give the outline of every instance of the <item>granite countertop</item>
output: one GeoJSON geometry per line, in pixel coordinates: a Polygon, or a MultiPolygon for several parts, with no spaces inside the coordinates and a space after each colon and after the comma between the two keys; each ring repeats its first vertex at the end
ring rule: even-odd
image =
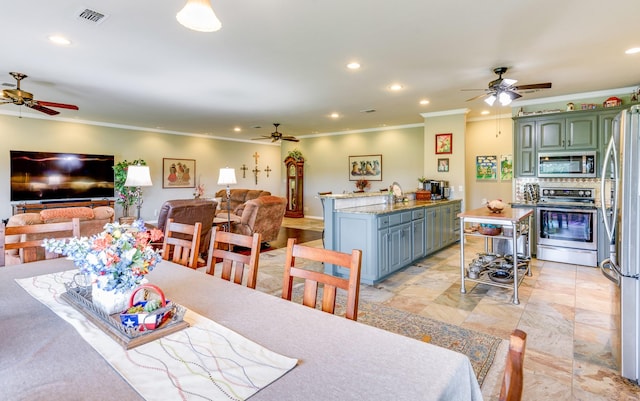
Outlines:
{"type": "Polygon", "coordinates": [[[459,199],[455,199],[451,200],[441,200],[415,201],[397,202],[393,204],[383,203],[373,205],[344,208],[335,210],[336,213],[351,213],[374,214],[383,214],[401,211],[406,211],[426,207],[433,207],[458,202],[462,201],[459,199]]]}

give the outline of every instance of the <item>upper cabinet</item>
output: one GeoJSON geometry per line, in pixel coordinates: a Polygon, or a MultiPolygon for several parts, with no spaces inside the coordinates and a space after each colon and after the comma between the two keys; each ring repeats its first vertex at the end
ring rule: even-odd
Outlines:
{"type": "Polygon", "coordinates": [[[537,154],[536,147],[536,141],[535,132],[536,122],[527,120],[528,121],[517,121],[516,124],[514,146],[514,160],[515,176],[519,177],[536,176],[536,158],[537,154]]]}
{"type": "Polygon", "coordinates": [[[597,114],[584,115],[553,118],[542,118],[536,121],[536,137],[539,151],[587,150],[598,150],[599,145],[597,123],[597,114]]]}

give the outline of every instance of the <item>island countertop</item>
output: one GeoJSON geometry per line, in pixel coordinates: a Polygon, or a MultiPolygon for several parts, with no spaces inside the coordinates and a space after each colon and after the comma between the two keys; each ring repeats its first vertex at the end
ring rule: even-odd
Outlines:
{"type": "Polygon", "coordinates": [[[401,211],[406,211],[419,208],[430,207],[434,207],[453,203],[462,201],[459,199],[451,199],[447,200],[427,200],[415,201],[417,200],[391,203],[382,203],[364,206],[358,206],[339,209],[334,211],[337,213],[349,213],[372,214],[383,214],[401,211]]]}
{"type": "Polygon", "coordinates": [[[485,207],[475,209],[466,211],[458,214],[458,216],[468,222],[481,222],[479,223],[487,222],[496,224],[500,224],[500,222],[508,222],[515,223],[533,214],[533,209],[507,207],[499,213],[494,213],[485,207]]]}

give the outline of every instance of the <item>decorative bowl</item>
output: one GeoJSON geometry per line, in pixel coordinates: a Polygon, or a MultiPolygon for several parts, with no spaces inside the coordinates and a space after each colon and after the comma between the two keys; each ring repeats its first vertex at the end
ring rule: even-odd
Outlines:
{"type": "Polygon", "coordinates": [[[478,231],[480,234],[493,236],[498,235],[502,232],[502,227],[498,225],[488,224],[480,224],[478,231]]]}
{"type": "Polygon", "coordinates": [[[499,200],[493,200],[487,203],[487,207],[491,212],[496,213],[501,213],[506,206],[506,204],[502,202],[502,201],[498,199],[499,200]]]}

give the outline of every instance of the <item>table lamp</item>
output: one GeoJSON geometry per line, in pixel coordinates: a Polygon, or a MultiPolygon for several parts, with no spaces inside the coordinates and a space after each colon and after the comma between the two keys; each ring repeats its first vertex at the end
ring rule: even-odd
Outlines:
{"type": "Polygon", "coordinates": [[[221,168],[219,172],[218,185],[226,185],[227,204],[228,224],[228,231],[231,232],[230,223],[230,185],[237,184],[235,173],[235,169],[226,167],[227,168],[221,168]]]}
{"type": "Polygon", "coordinates": [[[138,194],[136,202],[137,212],[137,219],[140,219],[141,215],[141,208],[143,201],[142,195],[142,191],[141,187],[146,186],[152,186],[152,182],[150,176],[150,170],[148,166],[138,165],[131,165],[127,167],[127,177],[124,186],[129,187],[135,187],[135,190],[138,194]]]}

